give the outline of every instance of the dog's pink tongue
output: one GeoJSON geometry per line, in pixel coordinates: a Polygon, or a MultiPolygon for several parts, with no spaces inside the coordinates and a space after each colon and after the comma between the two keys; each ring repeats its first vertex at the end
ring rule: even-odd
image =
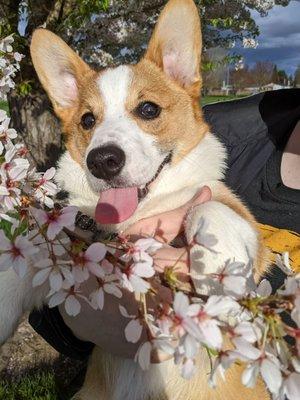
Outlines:
{"type": "Polygon", "coordinates": [[[135,186],[131,188],[115,188],[107,190],[101,193],[100,198],[97,205],[95,213],[95,218],[98,223],[103,224],[115,224],[120,223],[128,219],[135,211],[138,205],[138,190],[135,186]]]}

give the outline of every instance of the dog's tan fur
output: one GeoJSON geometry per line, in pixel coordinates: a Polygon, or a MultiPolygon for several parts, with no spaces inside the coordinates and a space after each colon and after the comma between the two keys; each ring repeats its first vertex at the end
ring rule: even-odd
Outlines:
{"type": "MultiPolygon", "coordinates": [[[[143,60],[131,67],[133,74],[129,95],[126,101],[126,111],[144,132],[155,135],[162,149],[170,149],[175,142],[176,148],[172,162],[176,164],[186,157],[199,143],[205,136],[209,129],[203,119],[202,112],[199,106],[199,96],[201,85],[201,76],[199,70],[202,43],[200,25],[197,9],[192,0],[170,0],[162,13],[150,42],[148,50],[143,60]],[[167,75],[164,71],[164,52],[172,49],[173,43],[168,41],[170,37],[174,40],[174,26],[176,26],[176,20],[183,19],[186,25],[185,36],[180,32],[175,33],[183,49],[192,72],[190,76],[186,76],[185,71],[167,75]],[[143,100],[152,101],[160,104],[163,111],[158,119],[146,122],[136,117],[134,111],[138,103],[143,100]]],[[[84,131],[80,125],[80,118],[85,112],[92,111],[100,125],[104,112],[103,100],[94,83],[101,74],[93,71],[61,40],[51,33],[38,29],[33,36],[31,49],[33,61],[40,79],[53,102],[55,111],[62,121],[63,129],[67,136],[67,147],[73,159],[81,165],[93,131],[84,131]],[[69,104],[62,106],[57,97],[56,89],[51,82],[51,75],[58,73],[49,62],[49,48],[44,49],[44,56],[40,49],[45,47],[45,43],[55,46],[66,69],[76,77],[77,93],[69,104]]],[[[197,375],[190,381],[185,381],[179,377],[177,368],[168,364],[161,366],[161,372],[164,376],[165,382],[163,392],[154,394],[143,400],[215,400],[219,399],[232,400],[266,400],[270,398],[261,380],[253,390],[245,388],[241,383],[242,366],[234,366],[228,371],[226,382],[220,382],[216,390],[210,389],[207,383],[207,374],[209,370],[209,361],[204,353],[199,356],[199,366],[197,375]]],[[[83,390],[74,398],[82,400],[112,400],[111,388],[120,383],[116,380],[117,372],[126,361],[104,353],[97,347],[91,358],[83,390]]],[[[247,221],[256,230],[254,218],[241,201],[222,184],[218,183],[213,189],[213,199],[227,206],[247,221]]],[[[264,248],[259,238],[259,247],[254,265],[256,280],[263,273],[266,265],[264,248]]]]}

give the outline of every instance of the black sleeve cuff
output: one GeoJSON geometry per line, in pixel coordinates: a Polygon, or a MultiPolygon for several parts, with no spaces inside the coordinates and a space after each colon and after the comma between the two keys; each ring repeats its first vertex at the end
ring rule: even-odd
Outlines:
{"type": "Polygon", "coordinates": [[[93,343],[82,341],[74,336],[72,332],[64,322],[62,317],[59,312],[58,307],[49,309],[46,305],[40,310],[34,310],[29,317],[29,322],[35,331],[40,335],[56,350],[60,353],[68,357],[78,360],[84,360],[89,357],[94,347],[93,343]]]}

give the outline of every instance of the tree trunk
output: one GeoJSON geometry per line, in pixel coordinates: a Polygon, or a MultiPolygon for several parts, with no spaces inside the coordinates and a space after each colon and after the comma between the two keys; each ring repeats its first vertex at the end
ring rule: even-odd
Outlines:
{"type": "MultiPolygon", "coordinates": [[[[18,50],[26,56],[20,63],[21,70],[15,77],[16,89],[8,93],[8,100],[11,118],[11,126],[15,128],[22,137],[31,154],[32,158],[39,170],[43,170],[55,164],[61,152],[62,144],[61,133],[59,123],[52,111],[52,107],[40,85],[37,77],[31,62],[29,47],[29,40],[33,30],[45,22],[50,15],[65,1],[63,0],[28,0],[28,22],[26,29],[25,37],[17,37],[15,44],[19,46],[18,50]],[[27,95],[20,95],[20,88],[23,83],[27,83],[31,89],[27,95]]],[[[17,28],[19,19],[20,4],[20,0],[8,0],[0,9],[6,15],[11,15],[10,25],[13,32],[17,32],[17,28]]]]}
{"type": "Polygon", "coordinates": [[[10,93],[8,99],[11,117],[12,121],[12,125],[22,137],[31,154],[32,157],[39,170],[43,170],[55,165],[62,151],[62,143],[61,132],[58,119],[54,115],[52,111],[52,107],[49,102],[45,93],[41,90],[36,90],[25,96],[21,96],[14,92],[10,93]]]}

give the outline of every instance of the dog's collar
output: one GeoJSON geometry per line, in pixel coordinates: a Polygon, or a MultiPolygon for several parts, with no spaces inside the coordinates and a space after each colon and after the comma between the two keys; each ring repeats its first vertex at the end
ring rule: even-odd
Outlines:
{"type": "Polygon", "coordinates": [[[109,240],[113,239],[117,237],[117,233],[109,233],[99,229],[95,220],[89,216],[84,214],[80,211],[79,211],[76,216],[75,221],[75,226],[79,229],[85,233],[89,233],[90,238],[93,242],[101,240],[109,240]]]}

